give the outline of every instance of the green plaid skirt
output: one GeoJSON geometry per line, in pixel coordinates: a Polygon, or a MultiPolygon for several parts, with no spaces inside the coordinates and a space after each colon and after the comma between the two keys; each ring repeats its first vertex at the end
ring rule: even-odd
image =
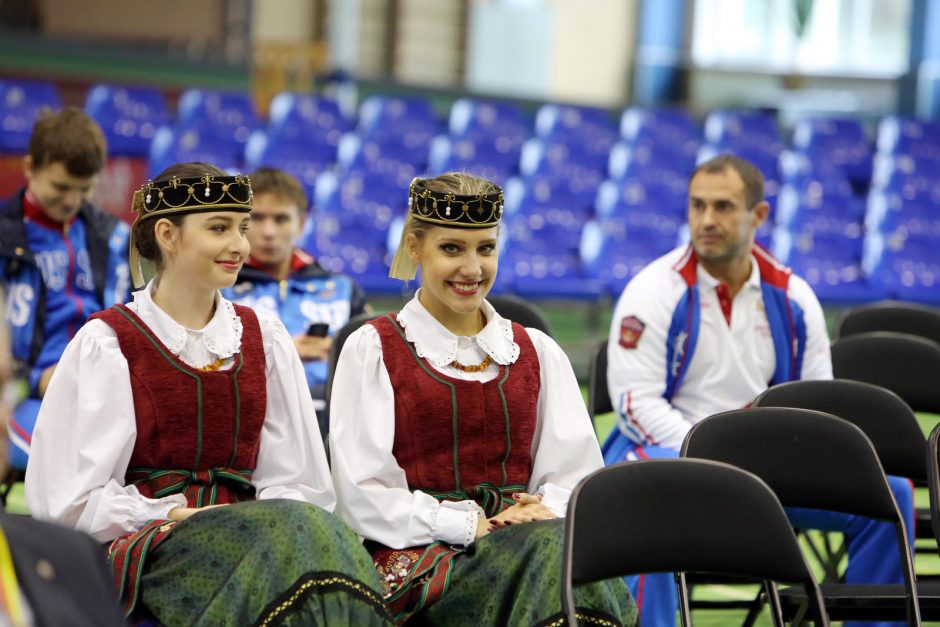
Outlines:
{"type": "MultiPolygon", "coordinates": [[[[563,542],[564,519],[515,525],[490,533],[463,551],[457,551],[442,581],[442,592],[432,605],[423,608],[421,597],[427,594],[410,595],[415,601],[410,608],[399,608],[395,619],[413,625],[487,627],[504,625],[519,626],[559,626],[567,623],[562,614],[560,585],[563,542]]],[[[580,624],[613,627],[631,627],[637,623],[637,608],[622,578],[618,578],[575,587],[574,594],[580,624]]],[[[424,586],[426,582],[411,581],[411,586],[424,586]]]]}
{"type": "Polygon", "coordinates": [[[148,556],[140,589],[140,613],[170,627],[181,625],[232,626],[265,625],[391,625],[372,560],[355,534],[334,516],[315,506],[287,499],[244,502],[206,510],[177,525],[166,539],[148,556]]]}

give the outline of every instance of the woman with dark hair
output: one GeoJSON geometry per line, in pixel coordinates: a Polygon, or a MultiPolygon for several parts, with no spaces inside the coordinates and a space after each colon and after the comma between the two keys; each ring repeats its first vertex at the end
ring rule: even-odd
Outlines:
{"type": "Polygon", "coordinates": [[[302,365],[280,320],[229,303],[218,291],[232,284],[250,249],[246,238],[252,194],[249,181],[206,164],[194,163],[172,166],[134,195],[131,268],[137,291],[132,302],[95,314],[68,345],[43,402],[33,442],[26,483],[27,503],[35,516],[82,529],[108,545],[108,557],[127,615],[168,625],[329,624],[386,624],[388,620],[372,564],[357,537],[334,516],[335,497],[302,365]]]}
{"type": "MultiPolygon", "coordinates": [[[[398,314],[380,317],[353,333],[344,344],[334,379],[331,404],[331,449],[333,474],[339,500],[336,512],[366,540],[383,581],[385,596],[397,623],[413,619],[435,625],[528,625],[561,624],[560,579],[564,512],[571,491],[582,478],[602,466],[601,452],[570,364],[559,346],[545,334],[502,319],[485,299],[495,279],[498,265],[498,228],[503,206],[503,191],[490,181],[460,172],[411,182],[407,222],[389,275],[408,281],[421,269],[421,288],[398,314]]],[[[577,610],[587,623],[634,625],[636,610],[622,579],[581,586],[576,591],[577,610]]]]}

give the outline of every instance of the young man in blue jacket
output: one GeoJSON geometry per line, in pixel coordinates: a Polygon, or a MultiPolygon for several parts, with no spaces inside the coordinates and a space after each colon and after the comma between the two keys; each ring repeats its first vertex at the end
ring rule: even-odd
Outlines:
{"type": "Polygon", "coordinates": [[[329,272],[293,243],[302,232],[308,205],[307,196],[300,182],[285,172],[272,168],[261,168],[249,175],[253,192],[251,223],[248,233],[251,251],[234,287],[225,296],[236,303],[249,306],[261,312],[279,316],[293,339],[306,371],[307,380],[317,408],[321,431],[325,435],[328,427],[325,405],[325,388],[328,372],[328,359],[333,335],[352,317],[366,311],[364,293],[355,281],[345,275],[329,272]]]}
{"type": "Polygon", "coordinates": [[[7,313],[17,376],[28,382],[26,397],[17,404],[9,427],[11,467],[25,470],[31,436],[40,403],[64,348],[92,313],[126,299],[130,287],[127,261],[127,225],[91,204],[89,199],[106,158],[106,142],[99,126],[79,109],[70,107],[56,113],[44,112],[34,126],[22,168],[28,184],[0,208],[0,278],[7,293],[7,313]]]}

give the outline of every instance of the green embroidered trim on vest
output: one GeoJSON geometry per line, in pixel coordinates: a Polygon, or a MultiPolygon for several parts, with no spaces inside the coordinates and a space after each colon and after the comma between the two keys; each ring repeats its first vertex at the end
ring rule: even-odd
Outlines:
{"type": "Polygon", "coordinates": [[[420,367],[431,377],[435,380],[449,387],[451,393],[452,409],[453,457],[453,469],[456,487],[460,490],[461,486],[459,472],[458,447],[458,433],[457,429],[458,409],[456,395],[456,387],[451,383],[441,378],[429,369],[417,354],[413,346],[406,338],[402,329],[398,324],[396,319],[390,314],[383,316],[388,319],[392,324],[420,367]]]}
{"type": "Polygon", "coordinates": [[[506,441],[506,449],[505,454],[501,463],[502,477],[502,482],[505,486],[508,480],[506,466],[511,450],[511,434],[510,429],[508,407],[505,395],[503,389],[503,385],[508,379],[510,371],[510,366],[506,365],[504,375],[498,383],[497,387],[503,409],[506,441]]]}
{"type": "Polygon", "coordinates": [[[148,330],[143,327],[125,310],[123,306],[115,305],[113,308],[126,318],[132,325],[138,329],[168,362],[176,369],[191,377],[196,381],[197,389],[197,452],[193,467],[194,471],[198,469],[202,450],[202,412],[203,408],[202,391],[202,382],[200,377],[184,368],[174,359],[169,356],[148,330]]]}

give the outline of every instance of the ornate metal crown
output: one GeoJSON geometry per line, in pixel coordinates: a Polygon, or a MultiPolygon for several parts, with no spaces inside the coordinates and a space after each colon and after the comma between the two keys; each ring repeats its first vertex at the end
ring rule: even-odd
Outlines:
{"type": "Polygon", "coordinates": [[[181,178],[175,176],[165,180],[151,181],[134,193],[132,210],[139,213],[137,221],[151,217],[177,213],[187,213],[224,210],[247,212],[251,210],[252,192],[249,179],[241,175],[229,176],[218,176],[206,175],[201,177],[181,178]]]}
{"type": "Polygon", "coordinates": [[[470,228],[483,228],[496,226],[501,219],[504,201],[503,191],[499,188],[490,194],[462,195],[435,191],[426,187],[424,180],[415,178],[411,183],[408,202],[410,211],[415,218],[422,221],[453,227],[470,228]]]}

